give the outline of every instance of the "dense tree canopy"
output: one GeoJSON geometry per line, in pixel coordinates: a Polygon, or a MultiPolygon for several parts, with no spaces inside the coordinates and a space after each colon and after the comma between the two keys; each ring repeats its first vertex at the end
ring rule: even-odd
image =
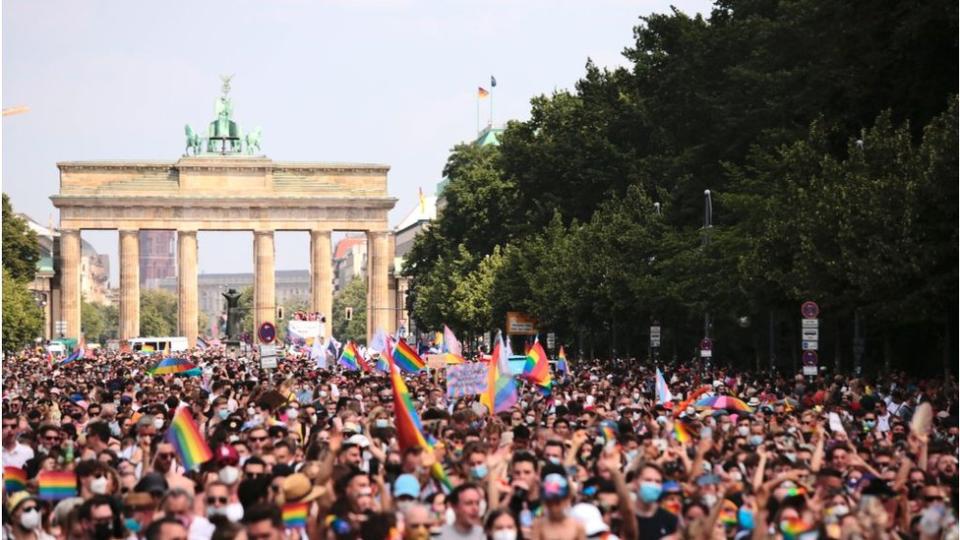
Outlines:
{"type": "Polygon", "coordinates": [[[366,280],[361,277],[354,277],[344,287],[335,294],[333,304],[333,335],[344,342],[351,339],[359,343],[366,343],[367,319],[367,287],[366,280]],[[347,321],[346,312],[348,307],[352,309],[351,319],[347,321]]]}
{"type": "Polygon", "coordinates": [[[686,360],[705,331],[715,340],[718,361],[795,363],[799,352],[799,302],[813,299],[822,305],[821,362],[850,367],[854,313],[867,328],[867,357],[916,366],[920,357],[930,369],[953,354],[957,287],[957,6],[942,0],[918,4],[892,0],[864,7],[825,0],[720,0],[708,18],[688,16],[676,10],[643,18],[625,55],[631,66],[610,71],[589,63],[576,89],[533,98],[529,121],[509,123],[497,146],[455,146],[445,169],[444,209],[430,230],[419,236],[404,268],[413,281],[408,303],[421,328],[436,328],[445,323],[469,335],[502,326],[506,310],[522,310],[539,318],[541,328],[602,354],[647,355],[649,323],[656,320],[663,326],[662,356],[686,360]],[[713,227],[704,229],[704,189],[713,195],[713,227]]]}

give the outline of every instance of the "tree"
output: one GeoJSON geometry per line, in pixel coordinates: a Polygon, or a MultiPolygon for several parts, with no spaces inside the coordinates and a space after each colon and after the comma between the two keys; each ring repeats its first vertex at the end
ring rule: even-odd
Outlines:
{"type": "Polygon", "coordinates": [[[367,327],[367,315],[366,311],[367,301],[367,281],[361,277],[354,277],[335,295],[333,305],[333,335],[342,342],[351,339],[359,343],[366,343],[367,327]],[[352,308],[352,316],[350,320],[346,320],[346,311],[348,307],[352,308]]]}
{"type": "Polygon", "coordinates": [[[41,309],[37,306],[32,295],[23,282],[14,278],[8,268],[3,268],[3,346],[5,351],[14,351],[32,344],[35,338],[42,334],[43,316],[41,309]]]}
{"type": "Polygon", "coordinates": [[[39,245],[36,234],[30,229],[26,221],[14,214],[8,195],[5,192],[2,196],[2,251],[3,267],[9,271],[12,278],[24,281],[29,281],[33,279],[36,272],[36,264],[40,258],[39,245]]]}
{"type": "MultiPolygon", "coordinates": [[[[104,343],[107,339],[114,339],[118,337],[119,315],[118,310],[116,306],[91,303],[83,299],[81,305],[81,329],[84,336],[87,341],[104,343]]],[[[159,335],[157,334],[144,334],[147,335],[159,335]]]]}
{"type": "Polygon", "coordinates": [[[148,336],[159,337],[176,335],[178,311],[177,306],[177,297],[172,293],[162,290],[142,290],[140,300],[140,332],[142,336],[148,336]]]}

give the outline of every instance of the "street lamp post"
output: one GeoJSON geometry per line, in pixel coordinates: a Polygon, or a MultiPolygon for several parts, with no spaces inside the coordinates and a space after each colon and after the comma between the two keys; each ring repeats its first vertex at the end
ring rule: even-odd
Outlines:
{"type": "MultiPolygon", "coordinates": [[[[712,198],[710,189],[706,189],[704,192],[704,232],[702,240],[702,245],[704,249],[709,245],[710,237],[710,230],[712,227],[712,198]]],[[[709,312],[705,306],[704,319],[704,338],[709,338],[710,334],[710,317],[709,312]]]]}

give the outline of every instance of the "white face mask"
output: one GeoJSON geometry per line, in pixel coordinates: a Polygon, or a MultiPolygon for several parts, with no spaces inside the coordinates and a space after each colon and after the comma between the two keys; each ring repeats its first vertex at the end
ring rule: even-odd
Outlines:
{"type": "Polygon", "coordinates": [[[238,468],[231,466],[226,466],[219,471],[218,476],[221,482],[228,485],[232,485],[238,481],[240,475],[240,471],[238,468]]]}
{"type": "Polygon", "coordinates": [[[517,540],[517,529],[501,529],[493,531],[491,536],[493,540],[517,540]]]}
{"type": "Polygon", "coordinates": [[[243,519],[244,511],[243,506],[238,502],[227,505],[225,514],[231,522],[239,522],[243,519]]]}
{"type": "Polygon", "coordinates": [[[89,484],[90,490],[93,494],[100,495],[106,494],[107,490],[108,480],[106,477],[101,477],[92,479],[89,484]]]}
{"type": "Polygon", "coordinates": [[[38,528],[41,523],[41,515],[38,509],[34,509],[30,511],[23,513],[20,518],[20,525],[27,530],[32,530],[38,528]]]}
{"type": "Polygon", "coordinates": [[[294,419],[298,418],[299,413],[299,409],[292,408],[287,410],[287,417],[290,419],[294,419]]]}
{"type": "Polygon", "coordinates": [[[154,419],[153,424],[156,429],[162,429],[164,424],[164,419],[159,417],[158,417],[154,419]]]}

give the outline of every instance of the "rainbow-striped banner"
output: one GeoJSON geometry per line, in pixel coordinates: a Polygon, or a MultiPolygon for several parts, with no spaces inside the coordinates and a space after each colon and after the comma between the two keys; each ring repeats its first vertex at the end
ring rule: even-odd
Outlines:
{"type": "Polygon", "coordinates": [[[184,467],[190,470],[196,469],[203,463],[211,459],[213,455],[207,443],[198,428],[189,408],[183,407],[178,409],[164,438],[173,445],[184,467]]]}
{"type": "Polygon", "coordinates": [[[550,394],[552,389],[552,378],[550,372],[547,354],[537,339],[526,355],[526,362],[522,376],[534,383],[543,394],[550,394]]]}
{"type": "Polygon", "coordinates": [[[26,472],[20,468],[9,466],[5,466],[3,472],[3,479],[6,493],[10,494],[27,489],[26,488],[27,478],[26,472]]]}
{"type": "Polygon", "coordinates": [[[282,518],[285,528],[290,529],[302,529],[306,527],[310,503],[306,502],[300,502],[298,503],[288,503],[283,505],[282,510],[282,518]]]}
{"type": "Polygon", "coordinates": [[[39,487],[38,494],[39,498],[43,500],[53,501],[71,497],[77,496],[77,479],[75,473],[70,471],[44,471],[39,473],[37,478],[39,487]]]}

